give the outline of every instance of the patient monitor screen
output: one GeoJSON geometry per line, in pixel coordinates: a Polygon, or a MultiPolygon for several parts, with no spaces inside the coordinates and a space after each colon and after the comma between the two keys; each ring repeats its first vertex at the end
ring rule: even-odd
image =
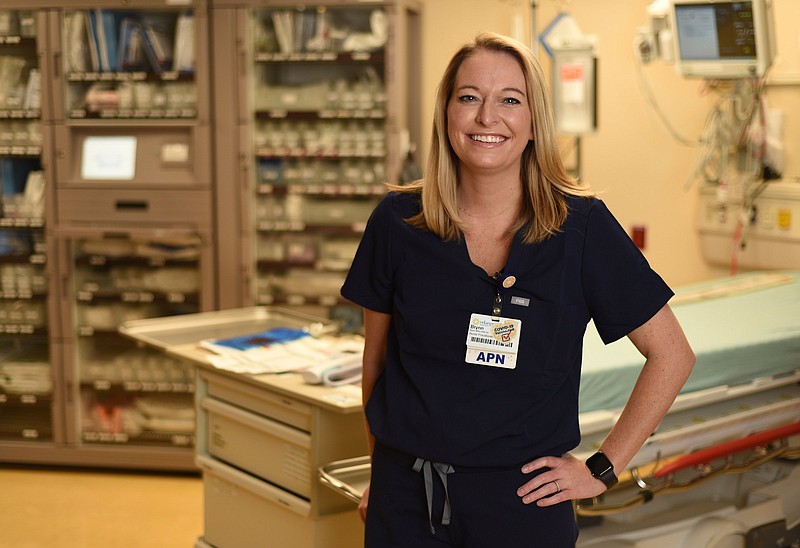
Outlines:
{"type": "Polygon", "coordinates": [[[83,142],[81,164],[81,178],[88,180],[132,180],[135,175],[137,138],[132,136],[92,136],[86,138],[83,142]]]}
{"type": "Polygon", "coordinates": [[[752,1],[715,3],[679,4],[675,6],[675,15],[681,60],[689,60],[756,59],[756,45],[754,19],[752,1]]]}

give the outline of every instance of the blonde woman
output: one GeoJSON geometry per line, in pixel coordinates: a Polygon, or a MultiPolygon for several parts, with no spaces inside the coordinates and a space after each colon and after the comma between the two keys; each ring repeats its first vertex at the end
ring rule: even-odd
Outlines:
{"type": "Polygon", "coordinates": [[[485,32],[454,54],[438,86],[429,159],[424,179],[406,187],[394,187],[373,212],[341,293],[364,308],[365,344],[362,387],[372,455],[372,481],[359,508],[366,522],[366,547],[573,547],[578,533],[570,500],[594,497],[610,487],[663,417],[691,371],[695,357],[667,303],[672,294],[603,204],[568,176],[558,153],[551,106],[540,65],[527,46],[506,37],[485,32]],[[644,368],[622,416],[597,453],[584,463],[568,453],[579,444],[578,403],[583,334],[592,319],[605,343],[628,336],[644,356],[644,368]]]}

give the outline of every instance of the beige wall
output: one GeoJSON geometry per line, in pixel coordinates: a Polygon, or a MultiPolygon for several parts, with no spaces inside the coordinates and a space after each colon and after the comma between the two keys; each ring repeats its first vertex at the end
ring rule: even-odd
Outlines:
{"type": "MultiPolygon", "coordinates": [[[[646,254],[651,263],[670,284],[685,284],[724,274],[726,269],[707,264],[702,258],[696,229],[697,187],[685,190],[699,152],[673,140],[646,104],[636,82],[632,45],[636,28],[647,24],[646,8],[650,0],[571,0],[568,8],[584,33],[597,35],[599,66],[599,130],[582,138],[582,178],[601,194],[626,230],[635,224],[645,224],[647,237],[646,254]]],[[[518,34],[522,23],[522,40],[530,44],[531,9],[529,0],[426,0],[423,28],[424,57],[421,110],[423,133],[420,160],[424,162],[428,146],[434,94],[440,76],[453,51],[483,29],[510,35],[518,34]]],[[[770,105],[784,110],[786,118],[785,143],[787,154],[785,174],[800,176],[800,69],[800,3],[795,0],[775,0],[781,60],[773,71],[775,79],[791,85],[769,86],[768,91],[770,105]]],[[[643,67],[659,102],[668,113],[673,125],[687,138],[698,138],[713,98],[700,94],[701,82],[679,77],[671,66],[656,62],[643,67]]],[[[536,28],[541,32],[557,13],[559,3],[552,0],[538,0],[536,13],[536,28]]],[[[541,51],[542,60],[549,71],[545,52],[541,51]]]]}

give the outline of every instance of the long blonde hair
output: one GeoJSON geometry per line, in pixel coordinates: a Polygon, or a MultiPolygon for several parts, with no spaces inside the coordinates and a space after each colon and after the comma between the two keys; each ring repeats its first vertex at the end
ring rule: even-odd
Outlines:
{"type": "Polygon", "coordinates": [[[568,214],[565,195],[590,195],[589,191],[582,187],[566,172],[559,152],[551,103],[541,66],[531,50],[516,40],[492,32],[485,32],[478,35],[474,41],[466,44],[453,56],[442,77],[437,90],[432,137],[426,172],[422,179],[407,185],[388,185],[394,191],[421,194],[422,212],[406,220],[414,227],[428,230],[449,241],[461,239],[463,224],[458,213],[456,190],[459,176],[459,161],[449,141],[448,132],[447,107],[454,91],[457,74],[463,62],[478,51],[508,53],[519,63],[525,79],[528,104],[531,112],[533,141],[529,142],[522,155],[520,176],[523,184],[524,197],[519,219],[513,228],[514,232],[526,226],[523,239],[525,243],[538,243],[559,231],[568,214]]]}

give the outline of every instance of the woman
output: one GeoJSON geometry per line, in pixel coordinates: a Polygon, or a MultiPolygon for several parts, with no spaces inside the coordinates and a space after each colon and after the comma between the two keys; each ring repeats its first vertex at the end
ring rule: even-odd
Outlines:
{"type": "Polygon", "coordinates": [[[368,547],[485,546],[573,547],[577,536],[571,500],[594,497],[610,487],[663,417],[691,371],[695,358],[667,302],[672,294],[605,207],[566,174],[558,153],[552,113],[541,68],[529,49],[512,39],[486,32],[456,52],[438,87],[431,149],[425,178],[407,187],[394,187],[373,213],[341,293],[364,308],[365,344],[362,387],[372,455],[372,481],[360,505],[368,547]],[[578,398],[583,334],[591,318],[606,343],[627,335],[645,357],[643,371],[624,411],[597,454],[585,463],[568,454],[579,443],[578,398]]]}

